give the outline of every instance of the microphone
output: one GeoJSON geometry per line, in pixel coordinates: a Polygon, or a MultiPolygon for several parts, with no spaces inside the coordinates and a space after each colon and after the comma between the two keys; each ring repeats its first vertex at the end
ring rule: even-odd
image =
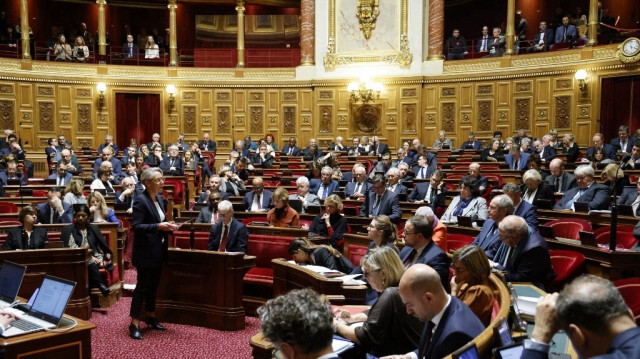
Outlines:
{"type": "Polygon", "coordinates": [[[190,249],[192,250],[194,249],[195,239],[195,235],[194,224],[195,218],[192,218],[190,221],[190,249]]]}

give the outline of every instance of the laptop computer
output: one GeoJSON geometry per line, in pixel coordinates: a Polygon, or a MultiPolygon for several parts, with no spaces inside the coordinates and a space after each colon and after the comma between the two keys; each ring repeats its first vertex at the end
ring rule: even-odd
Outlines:
{"type": "Polygon", "coordinates": [[[15,300],[22,282],[24,274],[26,270],[26,266],[21,265],[8,261],[4,261],[0,270],[0,308],[4,308],[10,306],[15,300]]]}
{"type": "Polygon", "coordinates": [[[473,222],[471,217],[467,216],[457,216],[458,224],[459,226],[468,227],[472,227],[473,222]]]}
{"type": "Polygon", "coordinates": [[[473,342],[469,342],[459,349],[452,353],[452,358],[455,359],[478,359],[479,357],[479,353],[478,355],[476,344],[473,342]]]}
{"type": "Polygon", "coordinates": [[[293,200],[289,200],[289,206],[299,213],[302,213],[302,207],[303,209],[302,201],[298,199],[291,199],[293,200]]]}
{"type": "Polygon", "coordinates": [[[76,283],[74,282],[48,275],[46,275],[29,311],[22,315],[20,319],[12,322],[9,328],[1,334],[6,338],[57,327],[75,287],[76,283]]]}

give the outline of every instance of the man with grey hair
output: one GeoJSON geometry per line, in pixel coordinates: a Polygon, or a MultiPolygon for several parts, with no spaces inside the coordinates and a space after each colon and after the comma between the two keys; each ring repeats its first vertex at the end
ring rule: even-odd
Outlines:
{"type": "Polygon", "coordinates": [[[318,196],[314,194],[309,192],[309,181],[307,177],[301,175],[296,181],[297,193],[289,195],[289,200],[300,200],[302,203],[302,213],[306,213],[307,207],[311,205],[314,206],[321,206],[320,201],[318,196]]]}
{"type": "Polygon", "coordinates": [[[179,148],[175,145],[171,145],[168,150],[169,156],[164,157],[159,166],[161,170],[169,175],[174,176],[184,176],[184,163],[182,159],[179,155],[179,148]]]}
{"type": "Polygon", "coordinates": [[[446,138],[446,131],[440,129],[439,134],[439,138],[435,140],[435,141],[433,145],[433,150],[452,149],[451,140],[446,138]]]}
{"type": "Polygon", "coordinates": [[[67,164],[67,171],[73,175],[81,175],[83,172],[82,168],[77,160],[76,156],[72,155],[71,151],[68,149],[61,149],[61,163],[67,164]]]}
{"type": "Polygon", "coordinates": [[[468,132],[468,140],[462,143],[460,149],[465,150],[465,149],[474,150],[478,150],[482,149],[482,144],[481,142],[476,140],[474,132],[469,131],[471,132],[468,132]]]}
{"type": "Polygon", "coordinates": [[[367,181],[366,170],[363,165],[359,167],[355,168],[355,182],[349,182],[345,185],[344,192],[345,198],[349,198],[356,199],[363,198],[371,186],[367,181]]]}
{"type": "Polygon", "coordinates": [[[529,157],[529,153],[521,151],[517,146],[512,146],[509,154],[505,155],[504,159],[509,169],[522,171],[527,169],[527,161],[529,157]]]}
{"type": "Polygon", "coordinates": [[[229,200],[229,193],[221,190],[222,181],[219,175],[215,174],[209,178],[209,187],[204,191],[200,195],[197,200],[197,203],[207,203],[210,194],[214,192],[219,192],[222,200],[229,200]]]}
{"type": "Polygon", "coordinates": [[[405,186],[399,183],[401,173],[399,169],[392,167],[386,172],[387,184],[387,189],[397,194],[406,194],[408,188],[405,186]]]}
{"type": "Polygon", "coordinates": [[[264,306],[257,309],[261,322],[261,330],[265,338],[269,340],[276,348],[276,357],[282,357],[286,359],[305,358],[339,359],[338,355],[333,353],[332,344],[334,332],[334,319],[330,304],[320,295],[310,288],[293,290],[276,298],[268,300],[264,306]]]}
{"type": "Polygon", "coordinates": [[[536,153],[540,156],[541,161],[547,163],[551,162],[556,156],[556,151],[551,145],[551,141],[553,137],[549,134],[547,134],[542,137],[542,141],[538,140],[535,143],[538,145],[535,145],[536,149],[536,153]]]}
{"type": "Polygon", "coordinates": [[[591,275],[582,275],[569,284],[559,293],[547,294],[539,300],[536,307],[535,326],[530,339],[525,340],[523,352],[521,358],[528,359],[539,359],[548,358],[551,339],[558,330],[564,330],[580,357],[615,358],[640,358],[640,332],[632,313],[618,289],[608,280],[591,275]]]}
{"type": "Polygon", "coordinates": [[[378,215],[387,215],[392,222],[397,224],[400,220],[402,215],[402,211],[399,205],[398,196],[393,192],[386,189],[386,182],[384,176],[380,175],[376,175],[372,181],[372,191],[368,191],[368,202],[366,198],[360,210],[359,216],[365,216],[374,217],[378,215]]]}
{"type": "Polygon", "coordinates": [[[509,196],[504,194],[494,197],[491,201],[488,208],[489,214],[489,218],[484,223],[481,231],[471,244],[473,244],[478,246],[484,250],[488,258],[492,258],[494,257],[500,243],[498,227],[500,223],[505,217],[514,213],[514,206],[512,201],[509,196]]]}
{"type": "Polygon", "coordinates": [[[505,272],[505,279],[509,282],[531,282],[538,287],[544,289],[546,284],[550,282],[556,276],[551,265],[549,252],[547,244],[543,237],[538,233],[536,229],[529,226],[523,218],[513,215],[505,217],[498,226],[499,230],[500,244],[494,257],[490,262],[491,267],[505,272]]]}
{"type": "Polygon", "coordinates": [[[101,153],[103,148],[107,147],[111,147],[113,151],[113,156],[117,156],[118,154],[119,149],[118,145],[113,142],[113,137],[110,133],[105,136],[105,142],[99,146],[97,152],[101,153]]]}
{"type": "Polygon", "coordinates": [[[521,140],[520,149],[522,153],[532,154],[533,152],[531,148],[533,142],[532,139],[528,138],[524,138],[521,140]]]}
{"type": "Polygon", "coordinates": [[[156,147],[161,147],[159,148],[163,149],[165,148],[160,140],[160,136],[159,133],[154,133],[152,136],[152,141],[147,144],[147,146],[151,152],[156,147]]]}
{"type": "Polygon", "coordinates": [[[574,203],[579,202],[588,203],[590,210],[604,210],[608,209],[610,200],[610,192],[609,187],[595,182],[594,177],[594,169],[589,165],[581,165],[573,172],[578,186],[565,192],[563,197],[553,208],[558,209],[575,210],[574,203]]]}
{"type": "Polygon", "coordinates": [[[426,206],[421,206],[416,210],[415,215],[425,217],[432,226],[433,231],[432,235],[432,239],[445,253],[448,251],[447,242],[447,228],[444,223],[439,220],[433,211],[432,207],[426,206]]]}
{"type": "Polygon", "coordinates": [[[537,215],[537,211],[536,207],[531,204],[527,202],[522,200],[521,186],[511,182],[503,185],[503,194],[507,195],[511,200],[513,204],[514,209],[513,214],[514,215],[524,218],[528,225],[533,228],[537,228],[538,222],[537,215]]]}
{"type": "Polygon", "coordinates": [[[197,143],[199,147],[202,151],[207,151],[216,152],[217,150],[216,142],[211,140],[210,137],[209,133],[204,133],[203,135],[203,139],[197,143]]]}
{"type": "Polygon", "coordinates": [[[390,150],[387,144],[380,142],[380,140],[378,136],[373,136],[372,139],[372,144],[370,150],[370,155],[375,155],[379,156],[379,158],[384,155],[387,154],[391,155],[390,150]]]}
{"type": "Polygon", "coordinates": [[[217,206],[218,222],[211,227],[209,239],[208,250],[212,251],[227,252],[240,252],[247,253],[247,249],[249,233],[245,225],[241,222],[235,219],[233,215],[234,212],[232,203],[226,200],[222,200],[217,206]]]}
{"type": "Polygon", "coordinates": [[[410,170],[409,166],[406,162],[402,162],[398,164],[397,168],[399,169],[400,173],[400,178],[399,182],[408,188],[414,187],[413,186],[414,177],[415,173],[414,172],[410,170]]]}
{"type": "MultiPolygon", "coordinates": [[[[101,158],[96,159],[94,163],[93,172],[93,178],[96,179],[98,170],[102,165],[103,161],[107,162],[111,162],[113,158],[114,154],[113,153],[113,149],[109,147],[105,147],[98,153],[101,153],[101,158]]],[[[120,160],[116,160],[112,162],[113,174],[116,177],[120,176],[122,172],[122,164],[120,160]]]]}
{"type": "Polygon", "coordinates": [[[334,192],[339,191],[339,185],[338,181],[332,179],[333,169],[330,167],[326,166],[321,169],[321,179],[314,179],[310,180],[310,192],[317,195],[320,199],[324,199],[330,195],[334,192]]]}
{"type": "Polygon", "coordinates": [[[393,160],[391,166],[394,167],[399,167],[400,163],[405,163],[410,166],[413,165],[413,157],[408,155],[405,149],[403,148],[398,148],[396,152],[397,159],[393,160]]]}

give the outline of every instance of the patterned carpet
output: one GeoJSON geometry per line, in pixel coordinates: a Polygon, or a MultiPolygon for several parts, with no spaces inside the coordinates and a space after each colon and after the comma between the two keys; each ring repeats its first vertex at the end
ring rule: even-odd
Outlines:
{"type": "MultiPolygon", "coordinates": [[[[145,339],[140,341],[129,338],[128,333],[128,327],[130,320],[128,315],[131,301],[131,297],[123,297],[113,306],[105,310],[101,309],[94,309],[90,321],[98,326],[92,331],[92,357],[97,359],[118,358],[123,359],[132,358],[188,358],[192,359],[205,358],[251,358],[250,338],[259,331],[259,319],[252,317],[246,317],[246,326],[244,331],[220,331],[198,327],[165,323],[168,331],[157,331],[146,328],[146,324],[141,323],[141,330],[145,339]]],[[[125,276],[125,283],[131,284],[135,283],[135,271],[127,270],[125,276]]]]}

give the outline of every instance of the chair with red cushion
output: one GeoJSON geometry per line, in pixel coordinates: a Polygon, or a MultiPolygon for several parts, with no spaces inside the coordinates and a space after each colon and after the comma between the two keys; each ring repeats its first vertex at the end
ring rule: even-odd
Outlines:
{"type": "MultiPolygon", "coordinates": [[[[174,231],[170,243],[172,247],[176,247],[186,249],[190,248],[190,231],[174,231]]],[[[209,238],[210,232],[196,231],[194,233],[194,249],[203,250],[207,250],[208,248],[209,238]]]]}
{"type": "Polygon", "coordinates": [[[174,204],[179,205],[185,204],[184,203],[184,181],[180,179],[174,178],[169,178],[165,179],[165,184],[172,185],[174,185],[173,192],[173,198],[174,204]]]}
{"type": "Polygon", "coordinates": [[[250,225],[254,222],[267,222],[266,215],[261,217],[257,216],[254,216],[242,219],[242,221],[241,222],[246,225],[250,225]]]}
{"type": "Polygon", "coordinates": [[[18,213],[18,208],[16,205],[16,204],[9,202],[0,202],[0,213],[18,213]]]}
{"type": "MultiPolygon", "coordinates": [[[[630,249],[637,241],[632,232],[622,231],[616,231],[616,247],[621,247],[626,249],[630,249]]],[[[601,244],[609,245],[610,241],[610,237],[611,231],[600,232],[596,237],[596,243],[601,244]]]]}
{"type": "Polygon", "coordinates": [[[557,276],[549,285],[548,290],[550,292],[560,291],[564,285],[570,282],[579,275],[584,272],[584,265],[585,257],[582,253],[566,250],[550,250],[549,252],[553,269],[557,276]]]}
{"type": "Polygon", "coordinates": [[[566,222],[558,222],[550,225],[553,229],[554,236],[557,238],[561,238],[579,240],[579,232],[583,230],[582,224],[578,223],[566,222]]]}
{"type": "Polygon", "coordinates": [[[447,246],[450,251],[454,251],[472,243],[474,239],[474,237],[468,235],[458,234],[453,234],[447,233],[447,246]]]}
{"type": "Polygon", "coordinates": [[[549,221],[545,223],[544,224],[544,225],[549,226],[553,226],[553,224],[558,223],[577,223],[581,224],[581,231],[585,231],[589,232],[592,231],[592,226],[590,222],[586,220],[577,218],[573,218],[569,219],[558,219],[549,221]]]}
{"type": "Polygon", "coordinates": [[[346,255],[347,259],[356,266],[360,265],[361,260],[365,255],[368,249],[366,246],[352,245],[351,244],[347,246],[346,255]]]}
{"type": "Polygon", "coordinates": [[[312,221],[308,220],[300,220],[300,226],[303,228],[307,228],[307,229],[311,227],[312,221]]]}
{"type": "Polygon", "coordinates": [[[624,300],[631,310],[634,316],[636,323],[640,325],[640,278],[635,277],[633,278],[620,279],[613,282],[614,286],[618,289],[624,300]]]}
{"type": "Polygon", "coordinates": [[[486,178],[490,181],[495,181],[497,184],[497,188],[502,188],[503,184],[503,179],[501,175],[485,175],[486,178]]]}

